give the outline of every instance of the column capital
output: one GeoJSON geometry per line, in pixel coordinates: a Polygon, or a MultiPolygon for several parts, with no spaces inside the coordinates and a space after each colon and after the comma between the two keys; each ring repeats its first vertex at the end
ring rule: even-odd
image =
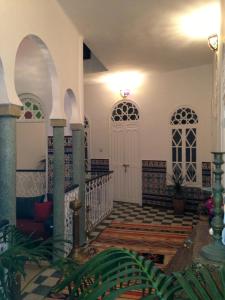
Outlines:
{"type": "Polygon", "coordinates": [[[0,104],[0,116],[10,116],[19,118],[21,114],[21,106],[14,104],[7,103],[7,105],[5,102],[4,104],[0,104]]]}
{"type": "Polygon", "coordinates": [[[51,126],[54,127],[66,127],[66,119],[51,119],[50,122],[51,126]]]}
{"type": "Polygon", "coordinates": [[[78,131],[83,129],[84,127],[85,126],[81,123],[73,123],[69,125],[71,126],[70,127],[72,131],[78,131]]]}

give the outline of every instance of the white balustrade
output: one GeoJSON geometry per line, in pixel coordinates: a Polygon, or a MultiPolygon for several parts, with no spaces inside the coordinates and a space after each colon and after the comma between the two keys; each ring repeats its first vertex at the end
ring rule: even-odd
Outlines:
{"type": "Polygon", "coordinates": [[[64,255],[67,256],[69,255],[73,247],[73,211],[70,207],[70,202],[71,202],[78,198],[79,188],[80,187],[76,187],[72,189],[65,193],[64,201],[65,209],[65,213],[64,222],[65,222],[64,226],[65,230],[64,233],[64,237],[65,241],[69,241],[69,243],[65,243],[64,250],[64,255]]]}
{"type": "Polygon", "coordinates": [[[85,190],[85,201],[86,223],[86,231],[90,231],[94,229],[94,227],[98,225],[105,217],[109,215],[113,207],[112,180],[113,172],[108,172],[97,176],[93,178],[86,181],[85,190]]]}
{"type": "MultiPolygon", "coordinates": [[[[86,231],[90,231],[94,229],[94,227],[102,221],[105,217],[109,215],[112,210],[113,206],[112,187],[112,179],[113,173],[111,172],[106,173],[99,175],[93,178],[86,181],[85,188],[85,197],[86,227],[86,231]]],[[[70,243],[65,243],[64,250],[65,255],[68,256],[72,250],[73,244],[73,211],[70,207],[70,202],[75,200],[78,196],[79,192],[79,186],[65,193],[64,203],[65,205],[65,228],[64,239],[70,243]]]]}

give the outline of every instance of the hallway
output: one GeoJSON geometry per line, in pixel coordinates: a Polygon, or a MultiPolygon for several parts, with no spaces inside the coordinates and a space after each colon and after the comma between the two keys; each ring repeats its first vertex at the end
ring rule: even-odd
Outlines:
{"type": "MultiPolygon", "coordinates": [[[[153,207],[149,206],[141,207],[135,204],[131,204],[122,202],[114,202],[114,207],[112,213],[104,220],[99,224],[91,234],[91,241],[95,240],[102,231],[108,227],[109,227],[113,220],[114,221],[129,223],[137,223],[165,225],[178,226],[195,226],[198,222],[198,215],[194,214],[190,212],[186,212],[183,216],[176,216],[172,209],[165,209],[153,207]]],[[[51,288],[57,281],[60,276],[60,274],[54,270],[49,269],[39,276],[28,288],[26,293],[24,293],[23,298],[25,300],[41,300],[44,296],[48,295],[51,288]]],[[[36,271],[32,270],[33,274],[36,271]]]]}

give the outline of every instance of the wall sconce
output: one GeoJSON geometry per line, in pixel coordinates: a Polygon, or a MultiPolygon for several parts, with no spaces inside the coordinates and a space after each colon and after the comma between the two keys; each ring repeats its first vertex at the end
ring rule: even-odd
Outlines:
{"type": "Polygon", "coordinates": [[[208,44],[211,50],[216,51],[218,48],[218,36],[216,33],[215,35],[209,36],[208,39],[208,44]]]}
{"type": "Polygon", "coordinates": [[[130,90],[128,89],[121,89],[120,92],[121,97],[124,98],[128,97],[130,94],[130,90]]]}

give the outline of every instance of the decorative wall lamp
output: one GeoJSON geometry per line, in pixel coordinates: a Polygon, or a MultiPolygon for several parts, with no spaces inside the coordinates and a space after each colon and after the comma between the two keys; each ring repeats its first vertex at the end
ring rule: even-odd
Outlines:
{"type": "Polygon", "coordinates": [[[216,51],[218,50],[218,36],[219,35],[215,34],[208,37],[208,44],[211,50],[216,51]]]}
{"type": "Polygon", "coordinates": [[[129,96],[130,94],[130,90],[128,89],[121,89],[120,92],[120,94],[123,99],[129,96]]]}

